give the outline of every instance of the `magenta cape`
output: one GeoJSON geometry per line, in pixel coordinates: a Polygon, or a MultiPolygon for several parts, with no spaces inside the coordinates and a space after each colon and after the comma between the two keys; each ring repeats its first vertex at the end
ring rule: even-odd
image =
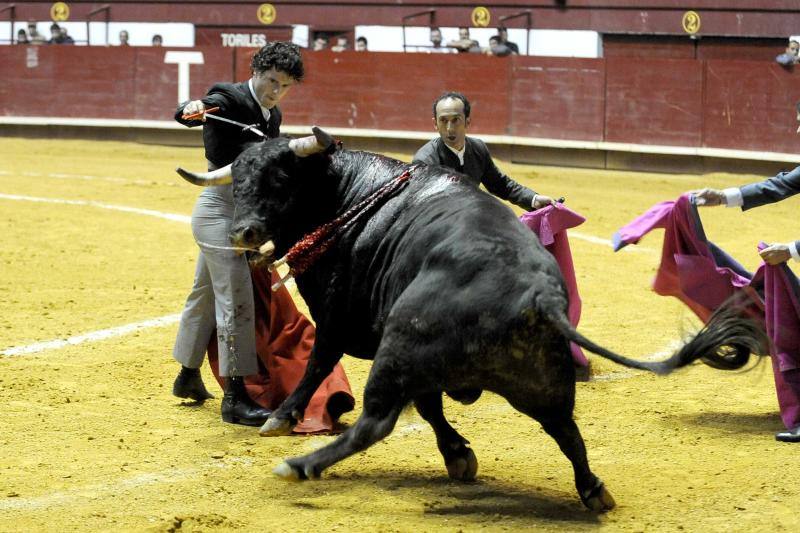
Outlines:
{"type": "Polygon", "coordinates": [[[777,393],[783,423],[790,429],[800,425],[800,304],[800,291],[797,278],[786,264],[771,266],[763,263],[753,276],[730,256],[707,239],[695,205],[689,195],[683,195],[676,200],[658,204],[619,230],[613,237],[614,249],[618,250],[628,244],[634,244],[653,229],[660,228],[665,230],[661,262],[652,285],[656,293],[678,297],[704,321],[729,297],[737,293],[746,296],[751,303],[750,310],[763,322],[771,344],[771,353],[777,393]]]}
{"type": "MultiPolygon", "coordinates": [[[[556,260],[564,278],[568,294],[569,307],[568,312],[570,324],[577,327],[581,314],[581,300],[579,295],[572,257],[567,234],[567,229],[573,228],[583,223],[586,219],[561,204],[556,204],[534,211],[523,214],[519,219],[537,235],[540,241],[556,260]]],[[[570,343],[573,359],[577,366],[588,366],[588,361],[581,348],[574,343],[570,343]]]]}

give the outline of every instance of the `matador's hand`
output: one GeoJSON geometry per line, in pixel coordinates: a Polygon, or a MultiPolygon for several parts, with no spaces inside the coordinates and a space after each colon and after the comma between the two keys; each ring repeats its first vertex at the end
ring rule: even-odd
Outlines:
{"type": "Polygon", "coordinates": [[[695,203],[699,206],[715,206],[724,205],[726,202],[725,194],[720,190],[708,188],[697,191],[692,191],[695,197],[695,203]]]}
{"type": "Polygon", "coordinates": [[[772,244],[759,252],[759,254],[766,263],[770,265],[776,265],[787,261],[792,257],[787,244],[772,244]]]}

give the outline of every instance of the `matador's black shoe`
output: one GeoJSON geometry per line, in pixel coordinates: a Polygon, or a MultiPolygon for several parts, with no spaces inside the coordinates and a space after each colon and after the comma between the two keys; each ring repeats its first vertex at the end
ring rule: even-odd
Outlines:
{"type": "Polygon", "coordinates": [[[225,378],[225,390],[222,402],[221,409],[222,421],[230,423],[252,426],[261,426],[267,419],[271,413],[271,411],[262,407],[254,402],[249,396],[245,390],[243,378],[240,376],[225,378]]]}
{"type": "Polygon", "coordinates": [[[800,425],[786,431],[776,433],[775,438],[776,440],[784,442],[800,442],[800,425]]]}
{"type": "Polygon", "coordinates": [[[202,402],[215,396],[209,393],[204,384],[199,369],[194,369],[183,366],[180,372],[176,378],[173,385],[173,395],[180,398],[187,398],[198,402],[202,402]]]}

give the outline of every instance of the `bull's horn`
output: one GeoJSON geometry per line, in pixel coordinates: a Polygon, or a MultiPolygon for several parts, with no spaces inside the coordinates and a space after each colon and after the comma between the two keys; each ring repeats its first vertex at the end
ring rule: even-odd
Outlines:
{"type": "Polygon", "coordinates": [[[179,175],[192,184],[200,186],[225,185],[232,183],[231,164],[215,170],[203,173],[195,173],[179,167],[176,170],[179,175]]]}
{"type": "Polygon", "coordinates": [[[267,256],[271,256],[274,252],[275,246],[273,241],[269,240],[262,245],[258,250],[260,254],[267,256]]]}
{"type": "Polygon", "coordinates": [[[297,139],[293,139],[289,141],[289,148],[299,157],[306,157],[313,154],[321,152],[329,148],[334,142],[333,137],[329,134],[316,126],[312,126],[313,135],[297,139]]]}

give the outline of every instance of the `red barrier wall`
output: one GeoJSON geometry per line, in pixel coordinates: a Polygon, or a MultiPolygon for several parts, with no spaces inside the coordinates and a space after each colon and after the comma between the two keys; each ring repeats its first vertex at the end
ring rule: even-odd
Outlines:
{"type": "Polygon", "coordinates": [[[511,118],[507,132],[513,135],[548,138],[599,141],[603,140],[604,130],[604,111],[605,61],[600,59],[572,59],[568,61],[558,58],[538,58],[517,56],[512,59],[511,84],[511,118]]]}
{"type": "Polygon", "coordinates": [[[702,96],[703,62],[686,59],[653,59],[644,63],[626,58],[607,58],[606,63],[607,80],[606,88],[605,141],[616,142],[681,146],[702,146],[702,96]]]}
{"type": "MultiPolygon", "coordinates": [[[[562,139],[755,150],[792,153],[797,151],[794,105],[800,98],[798,75],[769,61],[743,61],[652,58],[646,61],[619,57],[588,59],[525,57],[502,58],[468,55],[319,52],[305,54],[307,80],[292,90],[282,106],[286,124],[319,124],[325,126],[433,132],[430,103],[445,90],[460,90],[473,101],[472,132],[562,139]]],[[[150,48],[50,47],[1,46],[0,57],[3,81],[0,85],[0,115],[170,120],[178,97],[178,65],[163,63],[166,50],[150,48]]],[[[202,96],[214,82],[247,79],[252,49],[200,47],[205,64],[190,66],[190,97],[202,96]]]]}

